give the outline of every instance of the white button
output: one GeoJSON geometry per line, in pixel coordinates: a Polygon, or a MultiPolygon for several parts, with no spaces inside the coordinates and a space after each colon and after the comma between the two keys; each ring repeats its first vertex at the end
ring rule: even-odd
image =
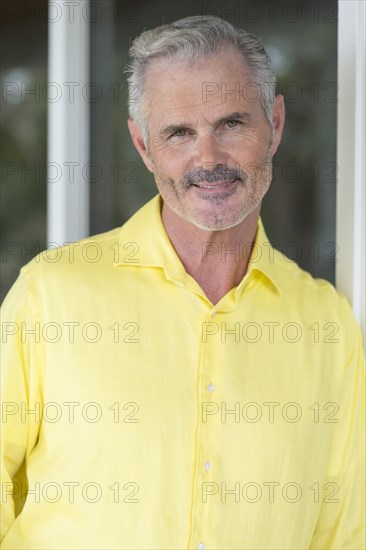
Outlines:
{"type": "Polygon", "coordinates": [[[212,393],[215,389],[215,388],[214,384],[210,383],[207,388],[210,393],[212,393]]]}
{"type": "Polygon", "coordinates": [[[211,313],[212,318],[213,317],[216,316],[216,312],[217,313],[214,309],[211,313]]]}
{"type": "Polygon", "coordinates": [[[205,470],[207,471],[212,469],[212,463],[210,461],[206,461],[204,465],[205,470]]]}
{"type": "Polygon", "coordinates": [[[199,543],[198,546],[198,550],[205,550],[206,547],[204,543],[199,543]]]}

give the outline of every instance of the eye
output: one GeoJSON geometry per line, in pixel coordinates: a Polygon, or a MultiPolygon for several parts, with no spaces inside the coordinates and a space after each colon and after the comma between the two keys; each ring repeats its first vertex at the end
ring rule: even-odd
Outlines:
{"type": "Polygon", "coordinates": [[[187,134],[188,133],[186,129],[182,128],[181,128],[177,130],[169,137],[185,137],[187,134]]]}
{"type": "Polygon", "coordinates": [[[229,128],[235,128],[241,125],[241,122],[237,120],[233,120],[235,119],[226,121],[226,125],[227,124],[229,128]]]}

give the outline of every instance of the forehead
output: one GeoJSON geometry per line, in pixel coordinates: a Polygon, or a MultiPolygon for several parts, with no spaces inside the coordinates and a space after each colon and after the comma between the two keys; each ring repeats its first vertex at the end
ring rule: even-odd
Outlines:
{"type": "Polygon", "coordinates": [[[199,59],[192,64],[182,61],[163,59],[158,59],[152,63],[147,73],[146,84],[146,90],[148,102],[148,113],[149,123],[157,123],[168,117],[178,118],[182,115],[198,116],[202,113],[214,112],[219,115],[229,110],[234,111],[239,111],[241,106],[254,112],[259,106],[260,95],[253,82],[253,78],[245,60],[239,52],[231,49],[225,49],[213,55],[199,59]]]}

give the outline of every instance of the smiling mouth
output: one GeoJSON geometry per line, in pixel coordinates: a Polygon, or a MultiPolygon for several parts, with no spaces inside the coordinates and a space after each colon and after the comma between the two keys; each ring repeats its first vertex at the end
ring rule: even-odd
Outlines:
{"type": "Polygon", "coordinates": [[[221,188],[226,187],[238,181],[236,178],[235,180],[231,181],[222,182],[206,183],[194,184],[196,187],[208,189],[217,189],[221,188]]]}

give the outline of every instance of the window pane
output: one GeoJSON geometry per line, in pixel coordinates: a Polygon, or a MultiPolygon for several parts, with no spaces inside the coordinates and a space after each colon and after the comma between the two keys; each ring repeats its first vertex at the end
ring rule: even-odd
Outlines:
{"type": "Polygon", "coordinates": [[[47,0],[37,1],[4,1],[0,10],[1,24],[1,87],[2,91],[1,112],[1,217],[2,252],[1,279],[1,300],[15,280],[21,267],[46,245],[46,144],[47,106],[45,96],[47,80],[47,0]]]}

